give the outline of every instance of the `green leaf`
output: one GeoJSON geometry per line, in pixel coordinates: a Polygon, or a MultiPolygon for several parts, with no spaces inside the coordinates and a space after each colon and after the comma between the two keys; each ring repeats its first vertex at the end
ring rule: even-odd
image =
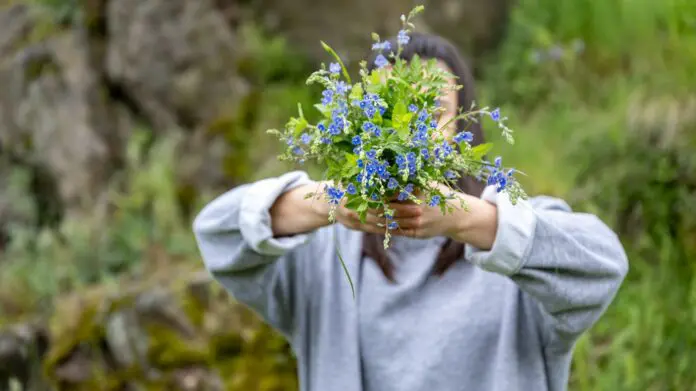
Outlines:
{"type": "Polygon", "coordinates": [[[341,254],[337,233],[339,231],[334,231],[335,233],[334,237],[335,241],[335,245],[337,250],[337,254],[340,261],[342,267],[350,285],[353,297],[354,300],[355,298],[355,290],[353,282],[349,272],[341,254]]]}
{"type": "Polygon", "coordinates": [[[297,121],[294,128],[294,132],[295,136],[299,136],[307,127],[308,126],[308,122],[303,118],[302,118],[298,120],[297,121]]]}
{"type": "Polygon", "coordinates": [[[304,119],[304,116],[301,103],[299,101],[298,104],[298,111],[300,118],[304,119]]]}
{"type": "Polygon", "coordinates": [[[343,62],[339,56],[337,54],[329,45],[322,41],[321,42],[322,47],[327,51],[327,52],[333,56],[340,65],[342,69],[343,75],[349,84],[352,84],[351,79],[343,62]]]}
{"type": "Polygon", "coordinates": [[[349,99],[350,101],[355,100],[360,100],[363,98],[364,92],[361,84],[360,83],[356,83],[352,88],[350,93],[349,95],[349,99]]]}
{"type": "Polygon", "coordinates": [[[361,197],[356,195],[355,198],[349,200],[345,205],[345,207],[352,210],[356,210],[361,204],[363,201],[361,197]]]}
{"type": "Polygon", "coordinates": [[[361,203],[357,209],[358,212],[362,212],[367,211],[368,207],[368,202],[363,202],[362,205],[361,203]]]}
{"type": "Polygon", "coordinates": [[[473,159],[476,160],[480,160],[492,149],[493,145],[493,143],[483,143],[485,144],[480,144],[472,148],[473,159]]]}
{"type": "Polygon", "coordinates": [[[323,116],[327,118],[331,118],[332,117],[331,112],[332,111],[325,106],[326,105],[320,104],[315,104],[314,106],[318,111],[322,113],[323,116]]]}
{"type": "Polygon", "coordinates": [[[408,113],[407,107],[405,103],[403,101],[399,101],[394,107],[392,118],[392,119],[397,118],[401,118],[403,115],[408,113]]]}

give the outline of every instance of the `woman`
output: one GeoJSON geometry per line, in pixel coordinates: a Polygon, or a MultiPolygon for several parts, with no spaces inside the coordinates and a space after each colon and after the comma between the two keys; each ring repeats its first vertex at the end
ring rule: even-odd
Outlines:
{"type": "MultiPolygon", "coordinates": [[[[421,391],[425,390],[520,391],[566,390],[573,347],[579,335],[598,319],[612,300],[627,271],[627,259],[617,236],[595,216],[572,212],[563,200],[539,196],[512,206],[506,196],[471,179],[461,181],[460,189],[470,208],[444,215],[437,209],[411,203],[393,204],[399,227],[387,252],[382,247],[382,218],[374,211],[362,225],[353,212],[339,208],[336,224],[328,225],[328,204],[303,197],[321,185],[302,172],[291,173],[245,185],[225,193],[204,208],[194,222],[194,229],[206,267],[236,299],[251,307],[290,341],[298,360],[301,389],[307,391],[421,391]],[[355,300],[337,256],[337,245],[357,286],[355,300]]],[[[469,107],[473,98],[472,76],[454,47],[440,37],[413,34],[402,55],[408,60],[414,55],[436,59],[466,87],[445,97],[442,103],[448,111],[440,120],[451,118],[458,106],[469,107]]],[[[479,125],[460,123],[449,132],[469,128],[478,143],[483,139],[479,125]]]]}

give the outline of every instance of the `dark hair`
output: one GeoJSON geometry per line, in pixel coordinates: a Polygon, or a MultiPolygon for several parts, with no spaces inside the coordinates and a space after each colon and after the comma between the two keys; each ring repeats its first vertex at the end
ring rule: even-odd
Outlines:
{"type": "MultiPolygon", "coordinates": [[[[471,70],[454,45],[442,37],[421,33],[411,33],[409,43],[403,47],[400,57],[408,62],[415,56],[425,59],[438,59],[447,64],[451,71],[457,78],[457,84],[464,86],[458,92],[458,106],[465,109],[469,109],[474,101],[474,82],[471,70]]],[[[383,246],[383,235],[365,233],[363,236],[362,253],[363,258],[367,256],[373,259],[378,265],[387,279],[395,283],[394,272],[394,265],[388,256],[383,246]]],[[[453,263],[464,256],[464,244],[448,239],[442,246],[437,258],[433,273],[442,276],[453,263]]],[[[483,183],[471,177],[462,176],[457,183],[458,190],[472,195],[479,196],[485,187],[483,183]]],[[[480,122],[472,122],[461,119],[456,124],[457,133],[466,130],[473,132],[474,138],[473,144],[483,143],[483,134],[480,122]]],[[[368,69],[374,69],[375,53],[368,63],[368,69]]],[[[396,48],[396,41],[393,37],[390,41],[392,48],[396,48]]]]}

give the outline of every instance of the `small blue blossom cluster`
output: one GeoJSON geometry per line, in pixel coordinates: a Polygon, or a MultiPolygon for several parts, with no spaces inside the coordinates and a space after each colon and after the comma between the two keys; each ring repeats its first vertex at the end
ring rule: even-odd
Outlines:
{"type": "Polygon", "coordinates": [[[476,146],[473,133],[463,130],[450,134],[446,130],[459,120],[475,121],[477,116],[487,115],[502,129],[505,137],[511,136],[499,109],[472,109],[444,122],[440,105],[441,95],[449,84],[449,79],[437,70],[437,62],[422,60],[407,67],[400,56],[401,50],[411,42],[411,18],[421,7],[402,17],[403,27],[391,43],[374,34],[372,49],[378,52],[375,62],[376,69],[369,71],[366,62],[361,63],[360,80],[353,83],[340,58],[327,44],[323,46],[337,60],[313,73],[307,83],[323,86],[320,102],[316,106],[322,118],[314,125],[308,121],[300,106],[299,116],[288,121],[284,132],[273,131],[287,143],[287,150],[281,157],[301,163],[311,159],[326,168],[326,180],[334,185],[323,188],[323,195],[334,208],[344,204],[364,218],[370,209],[384,209],[385,248],[389,238],[389,231],[399,228],[390,208],[391,202],[415,202],[445,211],[452,207],[453,192],[443,193],[443,184],[454,188],[458,179],[467,176],[480,178],[499,191],[507,191],[513,200],[525,196],[514,177],[515,170],[503,168],[500,157],[491,164],[484,160],[486,145],[476,146]]]}

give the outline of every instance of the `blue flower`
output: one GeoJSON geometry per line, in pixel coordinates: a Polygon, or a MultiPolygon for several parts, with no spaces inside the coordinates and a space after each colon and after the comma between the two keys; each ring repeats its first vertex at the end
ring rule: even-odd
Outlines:
{"type": "Polygon", "coordinates": [[[379,199],[379,195],[376,193],[372,193],[371,195],[371,199],[375,201],[377,201],[379,199]]]}
{"type": "Polygon", "coordinates": [[[328,138],[324,137],[321,138],[321,143],[326,144],[331,144],[332,142],[332,140],[328,138]]]}
{"type": "Polygon", "coordinates": [[[500,119],[501,113],[500,115],[500,110],[501,109],[497,108],[490,113],[490,117],[495,121],[498,122],[500,119]]]}
{"type": "Polygon", "coordinates": [[[397,200],[402,201],[404,201],[408,199],[409,195],[407,192],[403,191],[401,192],[400,192],[397,198],[397,200]]]}
{"type": "Polygon", "coordinates": [[[398,32],[397,39],[398,43],[403,46],[408,44],[410,40],[410,38],[405,30],[401,30],[398,32]]]}
{"type": "Polygon", "coordinates": [[[326,190],[328,197],[329,195],[329,203],[336,205],[340,203],[340,201],[346,193],[338,188],[334,187],[330,187],[326,190]]]}
{"type": "Polygon", "coordinates": [[[430,126],[432,129],[436,129],[438,124],[437,125],[437,121],[433,119],[432,121],[431,119],[430,126]]]}
{"type": "Polygon", "coordinates": [[[387,65],[388,64],[388,60],[386,59],[384,55],[380,54],[376,57],[374,64],[379,68],[381,68],[387,65]]]}
{"type": "Polygon", "coordinates": [[[427,148],[423,148],[422,150],[421,148],[421,154],[423,158],[423,159],[427,160],[430,159],[430,154],[428,149],[427,148]]]}
{"type": "Polygon", "coordinates": [[[404,169],[406,165],[406,158],[402,155],[398,155],[396,158],[396,164],[398,165],[399,169],[404,169]]]}
{"type": "Polygon", "coordinates": [[[366,154],[369,159],[375,159],[376,157],[377,152],[374,149],[369,151],[366,154]]]}
{"type": "Polygon", "coordinates": [[[464,142],[469,142],[473,141],[473,133],[466,131],[465,132],[461,132],[456,135],[452,140],[458,144],[464,142]]]}
{"type": "Polygon", "coordinates": [[[445,178],[450,179],[454,179],[456,178],[456,174],[452,171],[449,170],[445,172],[445,178]]]}
{"type": "Polygon", "coordinates": [[[391,230],[394,230],[398,228],[398,223],[396,221],[392,221],[388,224],[388,228],[391,230]]]}
{"type": "Polygon", "coordinates": [[[382,133],[381,127],[375,126],[373,133],[376,137],[380,137],[382,133]]]}
{"type": "Polygon", "coordinates": [[[333,123],[330,125],[328,130],[331,135],[335,136],[340,134],[341,133],[341,129],[337,127],[335,123],[333,123]]]}
{"type": "Polygon", "coordinates": [[[415,104],[411,104],[408,106],[408,110],[411,112],[416,113],[414,112],[418,111],[418,107],[415,104]]]}
{"type": "Polygon", "coordinates": [[[429,203],[429,206],[434,207],[440,204],[441,200],[441,197],[438,195],[434,195],[431,199],[429,203]]]}
{"type": "Polygon", "coordinates": [[[347,187],[346,192],[351,195],[355,195],[357,192],[357,190],[354,184],[352,183],[350,183],[347,187]]]}
{"type": "Polygon", "coordinates": [[[368,121],[367,121],[362,124],[362,130],[366,132],[372,132],[376,125],[368,121]]]}
{"type": "Polygon", "coordinates": [[[297,146],[293,148],[292,152],[297,155],[304,155],[304,151],[299,147],[297,146]]]}
{"type": "Polygon", "coordinates": [[[337,74],[341,72],[341,68],[340,64],[336,63],[331,63],[329,67],[329,71],[333,74],[337,74]]]}
{"type": "Polygon", "coordinates": [[[350,88],[350,86],[346,83],[343,81],[338,81],[336,84],[336,92],[341,95],[344,95],[350,88]]]}
{"type": "Polygon", "coordinates": [[[369,107],[365,109],[365,115],[370,119],[374,117],[376,113],[376,109],[373,107],[369,107]]]}
{"type": "Polygon", "coordinates": [[[416,159],[416,154],[413,152],[409,152],[406,157],[407,161],[410,163],[415,163],[416,159]]]}
{"type": "Polygon", "coordinates": [[[322,92],[322,95],[323,97],[321,101],[323,105],[329,105],[332,101],[334,92],[331,90],[327,89],[322,92]]]}
{"type": "Polygon", "coordinates": [[[321,123],[317,125],[317,129],[321,132],[325,132],[327,130],[325,124],[321,123]]]}
{"type": "Polygon", "coordinates": [[[502,160],[503,159],[499,156],[495,158],[494,163],[496,168],[501,168],[502,160]]]}
{"type": "Polygon", "coordinates": [[[357,147],[353,148],[353,153],[357,155],[359,155],[360,154],[362,150],[361,146],[355,146],[357,147]]]}
{"type": "Polygon", "coordinates": [[[413,192],[414,188],[414,185],[411,183],[409,183],[409,185],[408,183],[404,189],[405,191],[409,193],[413,192]]]}
{"type": "Polygon", "coordinates": [[[368,177],[372,177],[377,171],[377,164],[373,161],[369,162],[368,161],[367,167],[366,165],[365,171],[368,177]]]}
{"type": "Polygon", "coordinates": [[[357,165],[359,168],[363,168],[364,167],[364,163],[363,159],[358,159],[357,161],[357,165]]]}
{"type": "Polygon", "coordinates": [[[312,139],[312,137],[310,134],[306,133],[305,133],[301,135],[301,139],[302,143],[306,145],[310,143],[312,139]]]}
{"type": "Polygon", "coordinates": [[[377,51],[382,50],[388,51],[391,50],[391,44],[389,41],[386,41],[382,42],[378,42],[373,44],[372,49],[377,51]]]}
{"type": "Polygon", "coordinates": [[[352,144],[355,145],[359,145],[363,142],[362,141],[359,135],[357,135],[352,138],[352,144]]]}
{"type": "Polygon", "coordinates": [[[451,145],[447,142],[445,141],[442,146],[444,154],[444,157],[446,157],[453,153],[453,149],[451,145]]]}
{"type": "Polygon", "coordinates": [[[426,110],[421,110],[418,115],[417,119],[419,120],[417,121],[425,122],[428,118],[428,114],[426,110]]]}
{"type": "Polygon", "coordinates": [[[396,179],[392,178],[388,181],[387,185],[388,189],[392,190],[398,187],[398,182],[396,179]]]}
{"type": "Polygon", "coordinates": [[[286,143],[288,146],[292,146],[294,144],[294,140],[292,138],[288,138],[286,141],[286,143]]]}

